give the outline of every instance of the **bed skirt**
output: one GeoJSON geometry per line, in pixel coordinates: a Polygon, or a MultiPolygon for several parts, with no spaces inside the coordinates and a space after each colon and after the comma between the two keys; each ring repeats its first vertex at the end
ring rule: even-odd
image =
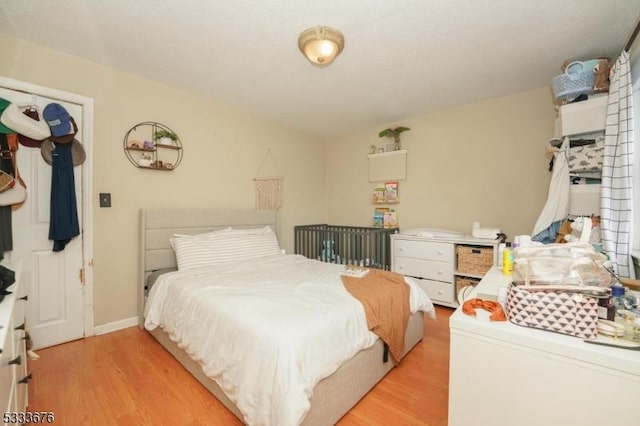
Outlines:
{"type": "MultiPolygon", "coordinates": [[[[333,425],[346,413],[393,368],[393,363],[390,359],[386,363],[382,363],[383,351],[383,343],[379,338],[372,347],[359,352],[331,375],[320,381],[314,389],[311,401],[311,408],[301,425],[308,426],[320,426],[333,425]]],[[[210,379],[204,374],[200,365],[194,361],[169,338],[167,334],[158,327],[149,333],[165,348],[204,386],[224,405],[242,421],[243,417],[235,405],[226,395],[214,380],[210,379]]],[[[424,319],[422,311],[410,316],[405,338],[405,353],[409,352],[424,336],[424,319]]]]}

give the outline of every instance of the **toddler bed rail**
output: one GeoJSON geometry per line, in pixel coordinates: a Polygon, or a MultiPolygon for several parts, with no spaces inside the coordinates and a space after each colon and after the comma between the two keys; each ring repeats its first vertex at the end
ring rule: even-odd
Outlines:
{"type": "Polygon", "coordinates": [[[295,254],[301,254],[308,258],[331,263],[351,264],[389,270],[391,266],[390,235],[398,232],[400,228],[382,228],[328,225],[324,224],[294,226],[295,242],[295,254]]]}

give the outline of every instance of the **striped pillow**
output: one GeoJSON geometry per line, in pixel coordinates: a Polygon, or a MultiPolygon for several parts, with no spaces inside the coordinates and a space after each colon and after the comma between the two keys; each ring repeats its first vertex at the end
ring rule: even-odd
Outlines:
{"type": "Polygon", "coordinates": [[[208,265],[226,262],[238,262],[261,257],[280,254],[280,248],[275,234],[268,226],[253,232],[224,232],[212,233],[206,236],[183,236],[171,238],[171,243],[175,253],[179,270],[186,270],[208,265]]]}

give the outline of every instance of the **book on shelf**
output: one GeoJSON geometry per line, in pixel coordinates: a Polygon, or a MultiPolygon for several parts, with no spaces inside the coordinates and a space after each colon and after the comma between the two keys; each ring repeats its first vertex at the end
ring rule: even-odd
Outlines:
{"type": "Polygon", "coordinates": [[[372,202],[382,204],[387,203],[396,203],[399,201],[398,197],[398,193],[399,185],[398,181],[388,181],[383,184],[379,184],[373,189],[372,202]]]}
{"type": "Polygon", "coordinates": [[[384,214],[390,210],[389,208],[385,208],[379,207],[374,210],[373,221],[373,227],[383,228],[384,224],[384,214]]]}
{"type": "Polygon", "coordinates": [[[376,203],[383,203],[385,200],[385,187],[383,186],[379,186],[373,189],[373,202],[376,203]]]}
{"type": "Polygon", "coordinates": [[[395,211],[391,210],[389,211],[384,213],[383,218],[383,228],[394,228],[398,227],[398,221],[397,214],[395,211]]]}
{"type": "Polygon", "coordinates": [[[389,181],[384,183],[384,197],[386,202],[397,202],[398,200],[398,193],[399,185],[398,181],[389,181]]]}
{"type": "Polygon", "coordinates": [[[391,209],[387,208],[377,208],[374,210],[373,221],[373,227],[384,228],[394,228],[398,227],[398,219],[397,212],[391,209]]]}

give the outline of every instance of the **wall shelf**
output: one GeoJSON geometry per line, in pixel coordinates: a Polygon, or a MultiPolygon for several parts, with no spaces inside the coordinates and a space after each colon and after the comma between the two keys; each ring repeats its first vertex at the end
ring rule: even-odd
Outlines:
{"type": "Polygon", "coordinates": [[[142,122],[132,127],[126,134],[124,138],[123,145],[124,152],[131,163],[137,168],[167,171],[175,169],[180,163],[182,159],[183,150],[179,137],[172,144],[166,143],[155,137],[157,131],[164,130],[176,134],[170,128],[162,124],[155,122],[142,122]],[[152,147],[144,147],[150,145],[152,147]]]}
{"type": "Polygon", "coordinates": [[[402,180],[406,179],[406,164],[407,150],[399,150],[397,151],[391,151],[382,153],[368,154],[369,164],[369,182],[377,182],[393,180],[402,180]]]}

